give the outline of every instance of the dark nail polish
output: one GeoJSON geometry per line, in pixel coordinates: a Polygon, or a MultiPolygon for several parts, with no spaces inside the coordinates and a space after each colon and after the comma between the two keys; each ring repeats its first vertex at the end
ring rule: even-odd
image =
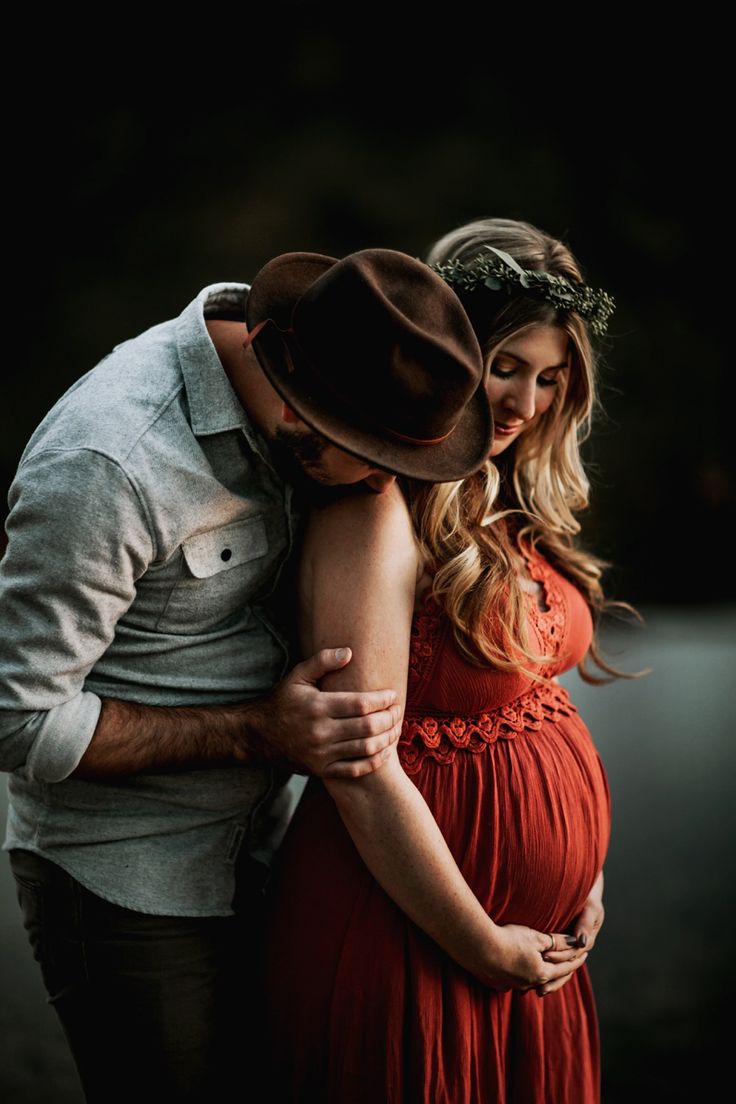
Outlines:
{"type": "Polygon", "coordinates": [[[578,938],[578,946],[585,947],[587,943],[587,934],[581,933],[578,938]]]}
{"type": "Polygon", "coordinates": [[[578,937],[571,935],[566,935],[566,941],[569,947],[577,947],[579,944],[578,937]]]}

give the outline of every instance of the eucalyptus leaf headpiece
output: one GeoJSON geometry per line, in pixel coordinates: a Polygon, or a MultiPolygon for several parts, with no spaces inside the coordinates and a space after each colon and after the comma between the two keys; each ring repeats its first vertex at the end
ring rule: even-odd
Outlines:
{"type": "Polygon", "coordinates": [[[456,260],[428,266],[456,291],[474,291],[483,287],[511,295],[525,292],[545,299],[557,309],[574,311],[585,320],[593,334],[600,336],[606,332],[608,320],[615,309],[614,299],[604,291],[573,282],[564,277],[541,271],[523,269],[509,254],[493,247],[487,246],[493,257],[480,254],[469,264],[456,260]]]}

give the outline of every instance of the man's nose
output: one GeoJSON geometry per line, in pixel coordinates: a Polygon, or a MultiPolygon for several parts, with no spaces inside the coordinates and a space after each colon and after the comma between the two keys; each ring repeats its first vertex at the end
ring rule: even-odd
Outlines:
{"type": "Polygon", "coordinates": [[[395,482],[396,478],[394,474],[380,470],[377,470],[369,476],[365,478],[364,482],[372,489],[380,493],[384,492],[395,482]]]}

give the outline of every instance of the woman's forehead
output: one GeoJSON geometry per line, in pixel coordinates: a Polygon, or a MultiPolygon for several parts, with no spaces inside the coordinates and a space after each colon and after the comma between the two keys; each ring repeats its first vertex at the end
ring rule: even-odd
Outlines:
{"type": "Polygon", "coordinates": [[[511,356],[525,364],[535,364],[542,360],[549,360],[549,367],[563,367],[568,363],[570,347],[570,338],[568,333],[559,326],[539,323],[529,326],[507,337],[492,349],[492,355],[496,356],[500,353],[511,356]]]}

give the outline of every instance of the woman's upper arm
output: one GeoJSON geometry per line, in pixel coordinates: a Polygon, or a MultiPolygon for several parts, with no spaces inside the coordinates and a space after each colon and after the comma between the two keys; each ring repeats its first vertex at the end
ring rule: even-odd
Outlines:
{"type": "Polygon", "coordinates": [[[410,638],[419,555],[405,501],[396,484],[381,494],[351,495],[314,513],[309,525],[300,570],[300,627],[304,649],[308,655],[324,647],[348,646],[353,650],[350,664],[326,677],[321,685],[328,690],[394,688],[404,706],[410,638]]]}

